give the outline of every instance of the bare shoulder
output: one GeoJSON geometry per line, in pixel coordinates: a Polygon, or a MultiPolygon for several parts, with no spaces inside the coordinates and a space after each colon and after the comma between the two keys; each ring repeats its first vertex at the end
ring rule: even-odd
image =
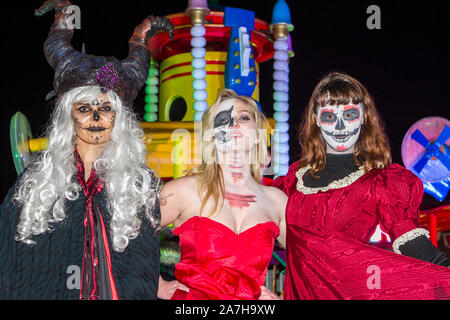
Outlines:
{"type": "Polygon", "coordinates": [[[286,194],[284,192],[277,188],[272,186],[263,186],[264,193],[266,198],[269,203],[269,205],[273,210],[272,212],[274,213],[282,219],[280,220],[284,220],[285,211],[287,203],[288,198],[286,194]]]}
{"type": "Polygon", "coordinates": [[[164,183],[160,191],[159,197],[161,212],[161,225],[164,226],[177,221],[181,217],[186,214],[186,209],[195,201],[193,195],[195,192],[195,186],[196,176],[187,176],[185,177],[181,177],[164,183]]]}
{"type": "Polygon", "coordinates": [[[161,189],[161,194],[169,194],[174,193],[179,194],[180,192],[183,193],[183,191],[188,191],[192,192],[194,187],[195,187],[196,177],[194,176],[184,176],[164,183],[161,189]]]}
{"type": "Polygon", "coordinates": [[[192,200],[192,195],[195,189],[196,176],[184,176],[164,183],[160,191],[159,197],[162,205],[167,205],[167,202],[169,202],[177,207],[181,208],[180,205],[192,200]]]}
{"type": "Polygon", "coordinates": [[[282,201],[287,201],[287,196],[284,192],[277,188],[272,186],[263,186],[263,189],[266,195],[271,198],[277,198],[282,201]]]}

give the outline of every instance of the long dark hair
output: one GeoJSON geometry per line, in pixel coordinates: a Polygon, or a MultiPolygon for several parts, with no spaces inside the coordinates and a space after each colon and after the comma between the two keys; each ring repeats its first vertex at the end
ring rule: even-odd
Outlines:
{"type": "Polygon", "coordinates": [[[332,105],[336,105],[352,103],[356,104],[360,103],[364,105],[364,109],[363,122],[360,135],[354,149],[353,158],[355,164],[359,166],[363,165],[366,172],[374,167],[383,168],[387,166],[391,163],[391,154],[388,139],[384,131],[384,124],[376,109],[374,101],[364,86],[356,79],[346,74],[337,72],[332,72],[323,77],[316,86],[309,101],[307,108],[305,108],[304,115],[299,130],[299,140],[301,148],[301,154],[299,167],[303,167],[307,165],[311,166],[310,174],[313,175],[324,168],[326,162],[325,149],[325,143],[322,137],[319,126],[317,126],[315,114],[318,108],[328,104],[332,105]]]}

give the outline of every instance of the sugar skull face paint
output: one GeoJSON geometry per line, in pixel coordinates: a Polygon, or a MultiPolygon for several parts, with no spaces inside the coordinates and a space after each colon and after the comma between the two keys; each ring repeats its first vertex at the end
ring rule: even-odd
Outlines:
{"type": "Polygon", "coordinates": [[[86,143],[97,145],[103,144],[109,141],[111,132],[114,126],[116,112],[112,108],[111,104],[107,95],[102,93],[98,98],[91,102],[83,101],[75,103],[72,108],[72,118],[74,122],[75,131],[78,139],[79,139],[86,143]]]}
{"type": "Polygon", "coordinates": [[[253,116],[244,102],[237,99],[230,99],[221,103],[214,119],[214,140],[216,147],[219,152],[224,152],[232,150],[236,150],[254,145],[256,138],[256,123],[253,116]]]}
{"type": "Polygon", "coordinates": [[[354,147],[359,137],[361,126],[363,122],[363,106],[359,104],[358,105],[350,104],[348,105],[327,105],[318,109],[316,116],[317,124],[321,131],[323,137],[326,143],[326,152],[331,153],[348,153],[353,152],[354,147]]]}

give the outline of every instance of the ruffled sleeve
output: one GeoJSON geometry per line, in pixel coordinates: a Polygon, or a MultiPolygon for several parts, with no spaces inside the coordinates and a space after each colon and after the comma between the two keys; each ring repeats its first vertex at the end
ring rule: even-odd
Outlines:
{"type": "Polygon", "coordinates": [[[281,190],[289,196],[292,192],[296,190],[296,173],[298,169],[299,161],[297,161],[290,165],[288,172],[285,176],[282,176],[277,178],[272,182],[272,186],[273,186],[280,189],[281,190]]]}
{"type": "Polygon", "coordinates": [[[405,168],[397,164],[393,164],[382,170],[378,175],[376,181],[376,195],[377,207],[380,223],[383,230],[394,240],[400,236],[412,230],[420,227],[418,222],[419,214],[419,207],[422,201],[423,195],[423,184],[414,174],[405,168]]]}

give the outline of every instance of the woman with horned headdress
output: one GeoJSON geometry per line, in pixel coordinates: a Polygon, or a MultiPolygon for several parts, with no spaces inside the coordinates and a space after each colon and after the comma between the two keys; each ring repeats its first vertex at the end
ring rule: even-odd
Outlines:
{"type": "Polygon", "coordinates": [[[173,27],[168,19],[149,16],[136,28],[129,42],[129,56],[123,60],[89,55],[76,51],[70,43],[73,32],[69,1],[46,1],[35,13],[40,16],[55,8],[55,19],[44,45],[44,53],[51,67],[55,70],[54,89],[57,99],[48,129],[48,148],[24,172],[4,200],[0,215],[0,299],[156,299],[159,270],[159,237],[155,233],[160,220],[157,196],[158,178],[146,165],[146,150],[143,140],[143,132],[132,109],[132,103],[147,77],[150,64],[150,53],[145,41],[159,30],[167,31],[173,37],[173,27]]]}
{"type": "Polygon", "coordinates": [[[284,215],[287,198],[285,194],[276,188],[262,185],[262,171],[269,161],[267,151],[267,134],[264,128],[265,118],[252,98],[238,94],[228,88],[220,92],[216,101],[202,116],[202,164],[190,171],[186,176],[170,181],[163,186],[160,193],[161,209],[161,227],[173,223],[176,227],[173,232],[180,238],[181,258],[175,267],[175,281],[166,281],[161,278],[157,296],[163,299],[182,300],[225,300],[280,299],[263,285],[276,239],[284,246],[284,215]]]}
{"type": "Polygon", "coordinates": [[[411,172],[397,164],[391,164],[389,144],[373,100],[364,86],[357,80],[346,74],[334,72],[323,77],[316,86],[305,110],[299,138],[302,149],[300,160],[291,165],[286,176],[276,179],[273,185],[283,190],[289,197],[286,209],[286,237],[287,267],[284,285],[285,299],[399,299],[450,299],[450,262],[450,258],[438,249],[427,239],[428,231],[420,227],[418,222],[419,208],[423,194],[422,182],[411,172]],[[368,245],[370,238],[378,224],[393,240],[393,252],[368,245]]]}

